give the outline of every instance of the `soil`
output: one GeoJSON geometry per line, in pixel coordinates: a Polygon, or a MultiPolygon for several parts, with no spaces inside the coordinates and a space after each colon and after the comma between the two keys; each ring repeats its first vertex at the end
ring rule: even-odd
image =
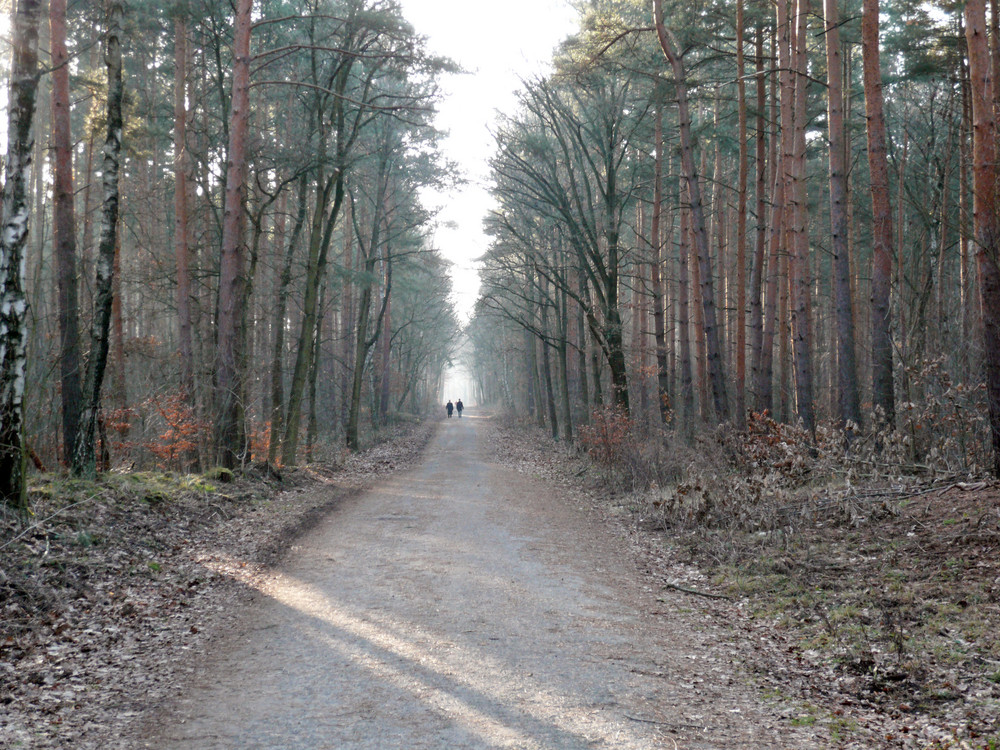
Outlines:
{"type": "MultiPolygon", "coordinates": [[[[262,579],[242,579],[257,591],[231,632],[214,644],[192,679],[176,687],[172,700],[144,722],[137,737],[149,748],[484,748],[620,748],[823,747],[827,743],[815,728],[791,726],[783,703],[766,699],[740,675],[742,653],[734,634],[705,600],[676,591],[664,591],[642,570],[625,537],[570,492],[498,462],[486,420],[466,411],[466,418],[445,420],[417,467],[393,476],[338,507],[318,527],[301,538],[279,568],[262,579]]],[[[219,571],[239,577],[240,567],[229,560],[219,571]]]]}

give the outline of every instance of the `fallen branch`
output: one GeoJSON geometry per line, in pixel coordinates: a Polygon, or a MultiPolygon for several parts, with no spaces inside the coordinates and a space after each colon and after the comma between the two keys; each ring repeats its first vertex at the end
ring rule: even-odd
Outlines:
{"type": "Polygon", "coordinates": [[[680,592],[704,597],[713,599],[732,600],[732,597],[726,595],[710,593],[687,588],[671,583],[665,583],[664,588],[676,590],[680,592]]]}

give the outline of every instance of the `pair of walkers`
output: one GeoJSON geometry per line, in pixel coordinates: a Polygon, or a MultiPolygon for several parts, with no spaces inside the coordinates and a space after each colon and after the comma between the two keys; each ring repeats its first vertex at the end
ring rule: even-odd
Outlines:
{"type": "Polygon", "coordinates": [[[456,403],[454,404],[449,400],[446,405],[447,417],[451,418],[453,414],[453,411],[457,411],[459,419],[461,418],[464,407],[461,399],[458,399],[456,403]]]}

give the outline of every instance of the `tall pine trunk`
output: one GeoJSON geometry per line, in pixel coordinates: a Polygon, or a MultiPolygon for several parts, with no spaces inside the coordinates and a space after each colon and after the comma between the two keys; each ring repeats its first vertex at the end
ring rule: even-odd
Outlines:
{"type": "Polygon", "coordinates": [[[843,65],[840,46],[838,0],[824,0],[825,12],[828,84],[828,107],[831,246],[834,268],[834,293],[837,327],[837,379],[839,418],[841,424],[860,422],[860,408],[855,357],[854,326],[851,287],[851,267],[848,242],[847,181],[843,94],[843,65]]]}
{"type": "Polygon", "coordinates": [[[795,42],[792,49],[795,74],[794,115],[792,187],[791,203],[792,211],[791,231],[793,243],[792,249],[794,264],[791,289],[794,368],[797,412],[808,432],[815,433],[815,416],[813,396],[811,302],[811,271],[807,209],[806,141],[805,136],[807,110],[806,105],[807,72],[806,43],[808,0],[798,0],[796,8],[796,25],[795,42]]]}
{"type": "Polygon", "coordinates": [[[983,317],[984,355],[987,394],[993,449],[993,474],[1000,477],[1000,264],[1000,218],[997,213],[996,121],[993,116],[993,85],[985,13],[985,0],[968,0],[964,12],[970,72],[973,128],[973,221],[980,289],[981,313],[983,317]]]}
{"type": "Polygon", "coordinates": [[[192,325],[190,255],[188,219],[188,178],[186,82],[187,72],[187,28],[185,20],[179,8],[175,24],[174,136],[174,242],[177,284],[176,300],[177,308],[178,352],[180,360],[181,388],[192,407],[194,406],[194,363],[192,325]]]}
{"type": "Polygon", "coordinates": [[[737,225],[736,272],[737,295],[736,306],[736,424],[742,428],[746,418],[746,397],[745,393],[746,377],[746,272],[748,158],[746,96],[744,48],[744,0],[737,0],[737,79],[739,148],[737,225]]]}
{"type": "Polygon", "coordinates": [[[755,175],[756,233],[749,294],[750,298],[751,362],[753,397],[753,408],[761,410],[761,381],[763,334],[763,278],[767,237],[765,215],[768,197],[766,193],[767,175],[766,142],[766,83],[764,73],[764,32],[762,23],[757,25],[755,47],[756,97],[757,115],[756,124],[755,175]]]}
{"type": "Polygon", "coordinates": [[[651,260],[651,283],[657,368],[657,388],[659,408],[663,424],[669,424],[672,409],[669,393],[669,371],[667,359],[667,351],[663,284],[661,276],[661,268],[663,260],[663,246],[661,225],[663,200],[662,189],[662,174],[663,162],[662,103],[658,102],[655,109],[654,156],[654,191],[650,235],[652,245],[651,260]]]}
{"type": "Polygon", "coordinates": [[[704,321],[704,333],[713,401],[716,417],[721,423],[729,420],[729,408],[718,328],[713,279],[700,185],[695,165],[693,140],[688,98],[686,73],[678,46],[663,22],[662,0],[653,0],[654,20],[661,48],[673,70],[678,104],[678,129],[680,134],[682,167],[688,188],[695,249],[700,271],[700,289],[704,321]]]}
{"type": "Polygon", "coordinates": [[[895,418],[891,331],[890,293],[892,270],[893,229],[890,202],[885,127],[879,45],[879,0],[864,0],[862,18],[863,77],[866,109],[869,171],[872,202],[872,235],[873,259],[871,288],[873,404],[883,412],[882,416],[890,429],[894,426],[895,418]]]}
{"type": "Polygon", "coordinates": [[[230,122],[218,299],[216,362],[215,448],[217,463],[228,468],[234,468],[243,457],[242,420],[241,332],[239,328],[243,315],[239,308],[245,282],[244,209],[246,173],[246,143],[249,121],[250,45],[252,0],[238,0],[236,8],[230,122]]]}
{"type": "Polygon", "coordinates": [[[81,402],[78,292],[77,281],[77,262],[69,74],[69,61],[66,43],[66,0],[51,0],[49,13],[52,62],[52,124],[53,178],[53,243],[55,250],[58,281],[58,315],[60,339],[60,368],[64,456],[70,460],[78,431],[81,402]]]}

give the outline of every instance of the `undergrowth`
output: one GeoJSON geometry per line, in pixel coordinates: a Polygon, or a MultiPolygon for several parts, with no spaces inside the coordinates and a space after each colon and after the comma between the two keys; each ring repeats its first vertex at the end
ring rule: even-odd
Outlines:
{"type": "Polygon", "coordinates": [[[1000,492],[987,474],[990,441],[981,390],[953,384],[932,364],[910,379],[924,390],[921,404],[904,402],[898,406],[897,429],[889,430],[874,416],[868,429],[822,424],[812,435],[800,426],[779,423],[766,413],[750,414],[744,429],[726,426],[688,437],[669,431],[645,434],[622,413],[610,408],[595,413],[589,425],[579,430],[580,441],[601,484],[631,507],[644,527],[669,534],[670,543],[710,575],[718,589],[745,602],[749,614],[769,632],[782,632],[797,660],[827,674],[827,682],[813,689],[842,695],[879,711],[900,726],[937,726],[924,737],[948,736],[968,747],[988,747],[1000,710],[1000,641],[994,626],[1000,617],[1000,492]]]}

